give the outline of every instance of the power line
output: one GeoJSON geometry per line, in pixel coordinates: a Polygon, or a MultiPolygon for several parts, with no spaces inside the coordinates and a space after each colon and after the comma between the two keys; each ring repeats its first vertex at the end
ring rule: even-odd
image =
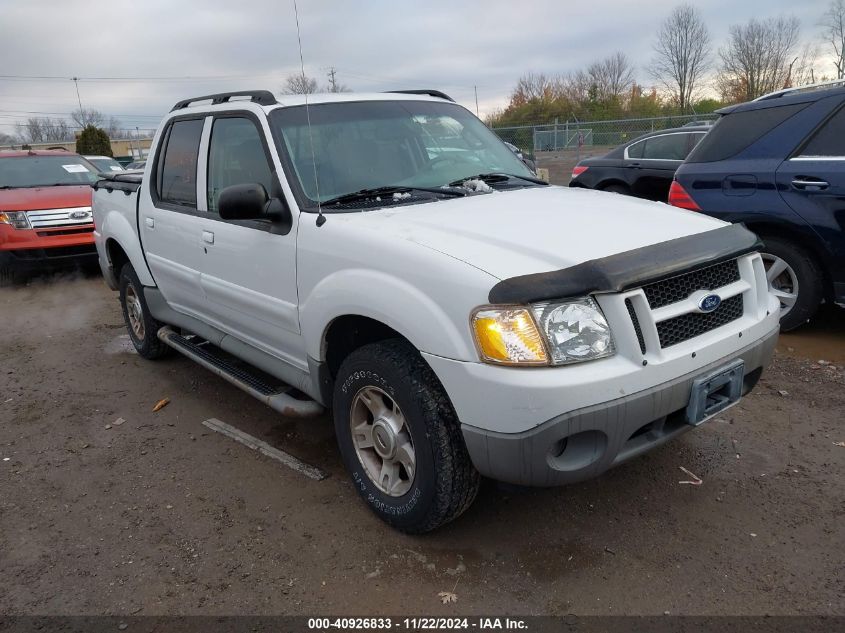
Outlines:
{"type": "Polygon", "coordinates": [[[276,71],[267,71],[267,73],[251,75],[220,75],[198,76],[160,76],[110,77],[53,76],[35,75],[0,75],[0,80],[19,81],[65,81],[69,80],[95,82],[159,82],[182,81],[196,81],[241,80],[249,78],[263,78],[277,75],[276,71]]]}

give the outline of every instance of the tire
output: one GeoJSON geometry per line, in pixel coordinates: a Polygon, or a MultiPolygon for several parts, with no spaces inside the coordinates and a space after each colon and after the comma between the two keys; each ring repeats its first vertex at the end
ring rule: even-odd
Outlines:
{"type": "Polygon", "coordinates": [[[13,267],[9,265],[4,265],[0,264],[0,287],[8,287],[14,285],[19,279],[19,275],[13,267]]]}
{"type": "Polygon", "coordinates": [[[422,533],[430,531],[458,517],[472,504],[480,484],[480,476],[471,463],[454,409],[436,375],[413,347],[404,340],[392,339],[362,346],[348,356],[341,365],[336,379],[333,400],[335,430],[342,458],[360,496],[374,513],[391,526],[407,533],[422,533]],[[381,479],[386,467],[394,475],[381,479]],[[364,430],[353,434],[352,424],[364,430]]]}
{"type": "Polygon", "coordinates": [[[781,315],[780,322],[782,331],[790,331],[804,324],[815,315],[823,298],[823,276],[817,263],[808,252],[788,240],[773,236],[761,236],[764,244],[761,254],[766,268],[770,291],[781,299],[781,315]],[[771,277],[773,267],[780,273],[771,277]]]}
{"type": "Polygon", "coordinates": [[[121,270],[119,280],[119,296],[124,319],[130,339],[138,354],[146,359],[152,360],[164,357],[170,352],[170,348],[157,337],[158,330],[165,325],[153,318],[150,313],[143,294],[143,288],[132,265],[127,262],[121,270]]]}
{"type": "Polygon", "coordinates": [[[627,186],[619,184],[611,184],[601,188],[602,191],[610,192],[625,195],[631,195],[631,191],[627,186]]]}

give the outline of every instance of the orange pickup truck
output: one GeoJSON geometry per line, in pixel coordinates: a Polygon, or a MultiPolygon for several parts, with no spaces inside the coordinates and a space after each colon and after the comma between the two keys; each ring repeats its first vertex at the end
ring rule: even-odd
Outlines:
{"type": "Polygon", "coordinates": [[[91,209],[91,184],[98,179],[96,168],[81,156],[62,150],[0,151],[0,286],[9,285],[24,273],[41,269],[51,269],[90,264],[96,265],[97,257],[93,239],[94,226],[91,209]]]}

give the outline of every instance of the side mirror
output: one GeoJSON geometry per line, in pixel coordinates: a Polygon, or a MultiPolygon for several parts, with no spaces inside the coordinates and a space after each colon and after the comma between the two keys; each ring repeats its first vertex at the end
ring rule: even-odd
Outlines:
{"type": "Polygon", "coordinates": [[[227,220],[270,220],[273,224],[271,232],[284,235],[290,231],[292,224],[292,215],[286,203],[280,198],[270,198],[262,185],[257,183],[231,185],[221,191],[218,200],[218,212],[221,218],[227,220]]]}
{"type": "Polygon", "coordinates": [[[231,220],[238,220],[261,219],[265,217],[265,208],[269,200],[266,190],[261,184],[250,183],[234,185],[227,187],[221,191],[218,201],[218,213],[222,219],[231,220]]]}

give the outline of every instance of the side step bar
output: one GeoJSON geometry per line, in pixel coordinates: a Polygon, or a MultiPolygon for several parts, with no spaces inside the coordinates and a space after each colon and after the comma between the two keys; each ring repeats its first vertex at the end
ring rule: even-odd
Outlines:
{"type": "Polygon", "coordinates": [[[295,398],[288,393],[293,388],[283,384],[272,386],[263,378],[242,367],[236,366],[221,356],[214,353],[215,348],[208,343],[197,344],[192,340],[176,332],[170,326],[163,326],[157,333],[158,338],[167,345],[241,389],[287,417],[314,417],[323,413],[324,408],[314,400],[302,400],[295,398]]]}

